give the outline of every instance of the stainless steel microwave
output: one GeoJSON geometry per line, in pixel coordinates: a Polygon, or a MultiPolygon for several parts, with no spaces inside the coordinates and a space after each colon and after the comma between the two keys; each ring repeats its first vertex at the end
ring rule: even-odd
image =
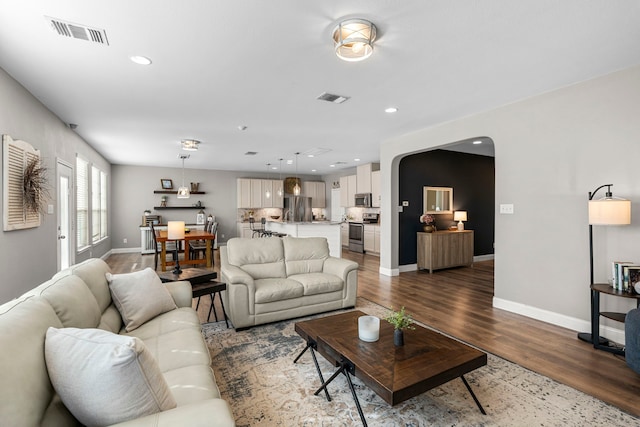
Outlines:
{"type": "Polygon", "coordinates": [[[358,207],[372,207],[371,202],[372,196],[371,198],[371,193],[358,193],[360,194],[355,194],[355,206],[358,207]]]}

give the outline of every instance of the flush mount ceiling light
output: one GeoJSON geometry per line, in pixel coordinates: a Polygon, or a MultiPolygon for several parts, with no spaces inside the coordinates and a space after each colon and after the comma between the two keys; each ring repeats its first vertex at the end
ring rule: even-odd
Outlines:
{"type": "Polygon", "coordinates": [[[369,57],[373,51],[373,42],[376,38],[376,28],[374,24],[364,19],[350,19],[339,23],[333,31],[334,46],[336,54],[340,59],[351,62],[361,61],[369,57]]]}
{"type": "Polygon", "coordinates": [[[188,151],[197,151],[200,143],[201,142],[197,140],[193,140],[187,139],[181,141],[182,145],[182,149],[188,151]]]}

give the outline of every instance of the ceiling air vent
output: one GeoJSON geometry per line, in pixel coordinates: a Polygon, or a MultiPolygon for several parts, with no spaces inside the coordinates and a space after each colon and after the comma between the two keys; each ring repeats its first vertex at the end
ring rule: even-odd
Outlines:
{"type": "Polygon", "coordinates": [[[248,151],[244,153],[244,155],[251,156],[255,155],[258,153],[253,151],[252,151],[248,151]]]}
{"type": "Polygon", "coordinates": [[[349,99],[349,97],[338,95],[332,94],[325,92],[324,92],[315,99],[326,101],[337,104],[341,104],[349,99]]]}
{"type": "Polygon", "coordinates": [[[84,25],[71,23],[58,19],[46,16],[44,17],[50,24],[54,31],[59,35],[88,41],[100,44],[109,45],[105,30],[93,28],[84,25]]]}

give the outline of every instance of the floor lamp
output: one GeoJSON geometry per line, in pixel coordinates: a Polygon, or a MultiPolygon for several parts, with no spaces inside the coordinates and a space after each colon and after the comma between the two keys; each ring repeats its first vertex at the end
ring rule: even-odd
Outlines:
{"type": "Polygon", "coordinates": [[[175,240],[175,249],[174,256],[176,264],[174,269],[172,273],[177,275],[183,272],[179,263],[179,259],[178,248],[181,240],[184,240],[185,234],[185,221],[168,221],[167,225],[168,227],[167,240],[175,240]]]}
{"type": "MultiPolygon", "coordinates": [[[[593,225],[628,225],[631,221],[631,202],[625,199],[614,197],[610,189],[613,184],[605,184],[597,188],[593,192],[589,192],[589,235],[590,257],[590,285],[594,284],[593,240],[593,225]],[[604,187],[608,187],[604,198],[594,200],[596,193],[604,187]]],[[[594,298],[599,298],[595,291],[591,290],[591,317],[592,333],[579,333],[578,338],[587,342],[593,343],[595,347],[608,344],[608,339],[599,336],[599,331],[594,330],[593,326],[597,323],[594,317],[600,314],[594,312],[594,298]],[[594,334],[599,337],[597,343],[593,338],[594,334]]]]}

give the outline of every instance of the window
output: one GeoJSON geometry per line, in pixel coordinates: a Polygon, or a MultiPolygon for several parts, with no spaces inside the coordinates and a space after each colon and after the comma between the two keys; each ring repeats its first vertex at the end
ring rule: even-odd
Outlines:
{"type": "Polygon", "coordinates": [[[107,181],[106,174],[94,166],[92,166],[92,178],[91,182],[92,192],[92,242],[95,243],[107,237],[107,181]]]}
{"type": "Polygon", "coordinates": [[[89,230],[89,220],[88,215],[89,209],[88,162],[78,156],[76,159],[76,219],[77,229],[76,233],[77,243],[77,250],[81,251],[89,246],[88,234],[89,230]]]}

